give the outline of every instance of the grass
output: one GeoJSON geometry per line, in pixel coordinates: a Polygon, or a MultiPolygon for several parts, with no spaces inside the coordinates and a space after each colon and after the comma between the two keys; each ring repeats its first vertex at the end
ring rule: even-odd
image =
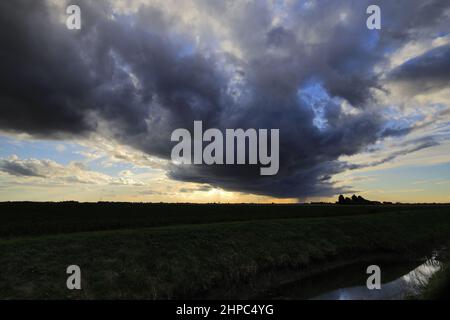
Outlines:
{"type": "Polygon", "coordinates": [[[447,248],[439,258],[442,264],[442,268],[432,276],[429,282],[424,289],[420,298],[424,300],[450,300],[450,255],[447,248]]]}
{"type": "Polygon", "coordinates": [[[60,203],[2,202],[0,206],[0,238],[9,238],[92,231],[119,230],[123,229],[144,228],[188,224],[208,224],[212,223],[261,220],[323,217],[346,216],[387,212],[416,211],[427,211],[439,208],[449,210],[450,206],[414,205],[391,205],[379,206],[375,205],[359,206],[311,205],[231,205],[160,204],[132,203],[88,203],[66,202],[60,203]]]}
{"type": "MultiPolygon", "coordinates": [[[[283,273],[293,269],[301,274],[331,261],[354,259],[367,254],[391,254],[412,255],[438,245],[450,237],[450,212],[447,206],[424,207],[420,210],[415,207],[399,207],[396,211],[385,209],[370,213],[370,207],[350,208],[296,207],[296,211],[275,214],[271,212],[262,213],[263,219],[257,219],[257,212],[245,212],[246,207],[242,206],[240,212],[229,212],[235,220],[213,213],[216,222],[198,224],[183,217],[167,214],[172,224],[156,223],[153,216],[140,225],[124,218],[120,225],[112,225],[126,229],[102,231],[102,219],[108,221],[107,216],[97,219],[98,225],[88,218],[89,223],[56,228],[53,221],[48,222],[50,227],[36,230],[28,229],[12,230],[2,226],[3,233],[0,242],[0,299],[165,299],[204,297],[212,297],[212,292],[220,292],[220,297],[235,297],[241,287],[249,287],[266,275],[283,273]],[[66,289],[66,267],[74,263],[82,268],[82,291],[72,292],[66,289]]],[[[12,225],[19,225],[17,217],[12,225]]],[[[206,207],[196,207],[206,211],[206,207]]]]}
{"type": "Polygon", "coordinates": [[[426,300],[446,300],[450,299],[450,267],[448,263],[444,265],[442,270],[433,275],[420,298],[426,300]]]}

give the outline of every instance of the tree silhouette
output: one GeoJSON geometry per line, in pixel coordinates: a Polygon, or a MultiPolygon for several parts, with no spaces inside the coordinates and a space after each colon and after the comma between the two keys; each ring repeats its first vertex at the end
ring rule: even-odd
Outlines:
{"type": "Polygon", "coordinates": [[[351,198],[347,197],[342,196],[344,195],[339,195],[337,203],[343,205],[355,205],[374,204],[380,204],[380,202],[376,201],[371,201],[366,199],[361,196],[352,195],[352,197],[351,198]]]}

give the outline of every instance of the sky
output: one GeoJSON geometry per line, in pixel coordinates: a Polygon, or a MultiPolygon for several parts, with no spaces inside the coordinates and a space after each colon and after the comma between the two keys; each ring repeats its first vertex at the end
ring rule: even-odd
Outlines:
{"type": "Polygon", "coordinates": [[[0,1],[0,201],[60,201],[227,202],[285,203],[335,200],[339,194],[358,194],[372,200],[402,202],[450,202],[450,2],[446,0],[357,0],[80,0],[0,1]],[[261,176],[257,165],[178,165],[171,161],[171,133],[178,128],[192,129],[194,121],[202,121],[205,128],[280,129],[280,169],[276,176],[261,176]],[[81,8],[81,30],[68,30],[66,8],[74,3],[81,8]],[[381,8],[381,30],[370,30],[366,24],[368,7],[374,4],[381,8]]]}

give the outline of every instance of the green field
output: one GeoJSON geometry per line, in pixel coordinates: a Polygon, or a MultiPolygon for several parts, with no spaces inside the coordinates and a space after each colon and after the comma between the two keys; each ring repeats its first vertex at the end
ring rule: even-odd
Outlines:
{"type": "Polygon", "coordinates": [[[64,203],[60,204],[0,203],[0,299],[36,298],[43,299],[108,299],[247,298],[280,281],[283,275],[294,274],[299,278],[339,263],[344,264],[368,255],[390,255],[415,257],[450,241],[450,206],[411,206],[239,205],[90,204],[64,203]],[[73,264],[81,266],[83,290],[74,292],[66,289],[66,267],[73,264]]]}

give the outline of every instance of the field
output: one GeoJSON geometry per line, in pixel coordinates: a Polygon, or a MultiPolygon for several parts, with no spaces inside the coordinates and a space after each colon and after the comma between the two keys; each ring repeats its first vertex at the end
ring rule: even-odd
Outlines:
{"type": "Polygon", "coordinates": [[[181,205],[151,204],[5,203],[0,204],[0,299],[133,299],[248,298],[293,276],[300,278],[339,264],[343,265],[370,255],[390,255],[408,257],[417,257],[450,241],[450,206],[439,205],[347,206],[323,205],[181,205]],[[66,287],[66,268],[70,265],[79,265],[82,271],[82,291],[69,291],[66,287]]]}

